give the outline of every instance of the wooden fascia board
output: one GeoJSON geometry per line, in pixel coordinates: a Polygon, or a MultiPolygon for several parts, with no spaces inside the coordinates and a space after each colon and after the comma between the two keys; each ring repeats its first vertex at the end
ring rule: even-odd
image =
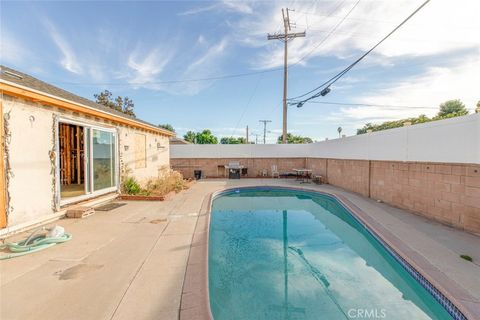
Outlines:
{"type": "Polygon", "coordinates": [[[12,83],[7,83],[3,80],[0,80],[0,89],[3,93],[17,97],[19,97],[36,102],[53,106],[96,117],[108,120],[125,125],[164,135],[168,137],[175,136],[172,132],[130,119],[100,111],[100,110],[51,95],[32,89],[23,87],[12,83]]]}

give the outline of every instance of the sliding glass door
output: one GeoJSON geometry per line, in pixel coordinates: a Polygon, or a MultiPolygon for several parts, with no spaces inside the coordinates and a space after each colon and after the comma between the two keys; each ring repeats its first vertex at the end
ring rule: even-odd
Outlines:
{"type": "Polygon", "coordinates": [[[92,162],[93,184],[93,190],[95,191],[115,187],[116,185],[116,174],[115,165],[116,161],[115,152],[115,136],[113,132],[109,132],[96,129],[92,129],[92,162]]]}
{"type": "Polygon", "coordinates": [[[66,120],[59,123],[60,132],[58,137],[60,145],[59,167],[60,181],[59,195],[61,204],[69,203],[116,190],[118,182],[117,139],[115,130],[93,126],[72,121],[66,120]],[[78,131],[81,135],[71,136],[74,138],[69,138],[68,134],[71,131],[75,133],[78,131]],[[67,156],[71,154],[77,155],[77,153],[82,157],[72,157],[73,161],[67,156]],[[83,148],[79,150],[75,149],[77,145],[83,148]],[[74,187],[80,190],[74,194],[74,187]],[[70,150],[77,150],[76,153],[70,150]],[[70,144],[71,140],[75,144],[70,144]]]}

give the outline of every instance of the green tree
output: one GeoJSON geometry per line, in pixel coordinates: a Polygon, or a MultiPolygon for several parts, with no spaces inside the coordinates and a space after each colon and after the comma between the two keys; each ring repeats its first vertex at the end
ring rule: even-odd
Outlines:
{"type": "Polygon", "coordinates": [[[196,133],[192,131],[189,131],[183,136],[184,140],[185,140],[191,143],[195,143],[196,137],[196,133]]]}
{"type": "Polygon", "coordinates": [[[243,137],[223,137],[220,139],[220,143],[223,144],[244,144],[246,143],[246,139],[243,137]]]}
{"type": "Polygon", "coordinates": [[[209,129],[205,129],[201,132],[196,133],[196,143],[199,144],[217,144],[218,142],[217,136],[216,138],[209,129]]]}
{"type": "Polygon", "coordinates": [[[134,117],[135,117],[134,108],[134,104],[132,100],[127,97],[121,98],[123,97],[117,96],[114,100],[112,93],[108,90],[104,90],[104,91],[94,95],[95,99],[96,99],[96,103],[101,104],[112,109],[134,117]]]}
{"type": "Polygon", "coordinates": [[[480,100],[479,100],[476,105],[475,113],[476,111],[476,113],[480,113],[480,100]]]}
{"type": "Polygon", "coordinates": [[[212,133],[209,129],[205,129],[201,132],[188,131],[183,137],[187,142],[198,144],[216,144],[218,143],[218,139],[212,133]]]}
{"type": "Polygon", "coordinates": [[[467,115],[468,111],[465,106],[460,100],[456,99],[457,100],[450,100],[440,104],[440,109],[437,115],[437,117],[442,118],[449,118],[451,117],[467,115]]]}
{"type": "Polygon", "coordinates": [[[369,123],[365,124],[362,128],[358,129],[357,130],[357,134],[363,134],[369,132],[367,131],[372,131],[372,132],[385,130],[395,128],[402,127],[408,122],[412,124],[425,123],[423,122],[433,121],[425,115],[420,115],[419,117],[415,118],[408,118],[399,120],[391,121],[384,122],[380,124],[375,124],[369,123]]]}
{"type": "MultiPolygon", "coordinates": [[[[286,140],[288,144],[302,144],[311,143],[313,142],[311,138],[307,137],[300,136],[298,135],[294,135],[290,133],[287,133],[287,135],[286,140]]],[[[282,141],[283,135],[282,135],[278,137],[277,142],[278,143],[282,143],[282,141]]]]}
{"type": "Polygon", "coordinates": [[[458,100],[450,100],[443,103],[439,106],[439,111],[435,117],[430,118],[423,114],[416,117],[409,118],[398,120],[384,122],[380,124],[375,124],[369,123],[365,124],[361,129],[357,129],[357,134],[362,134],[366,133],[371,130],[372,132],[401,127],[407,122],[411,123],[412,125],[449,118],[466,115],[469,113],[465,106],[461,101],[457,99],[458,100]]]}
{"type": "Polygon", "coordinates": [[[176,132],[175,131],[172,125],[170,124],[159,124],[158,127],[168,130],[172,132],[176,132]]]}

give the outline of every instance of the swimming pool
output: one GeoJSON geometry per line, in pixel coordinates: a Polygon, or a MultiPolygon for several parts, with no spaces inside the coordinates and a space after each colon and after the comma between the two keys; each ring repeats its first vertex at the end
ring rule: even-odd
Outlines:
{"type": "Polygon", "coordinates": [[[351,213],[332,197],[318,193],[278,188],[246,188],[225,192],[215,198],[212,205],[209,241],[209,285],[210,305],[213,316],[216,320],[235,319],[453,319],[447,311],[393,256],[379,241],[358,222],[351,213]]]}

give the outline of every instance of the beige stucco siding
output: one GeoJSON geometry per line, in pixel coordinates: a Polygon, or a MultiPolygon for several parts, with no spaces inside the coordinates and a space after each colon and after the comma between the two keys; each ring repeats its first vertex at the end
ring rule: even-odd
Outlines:
{"type": "Polygon", "coordinates": [[[166,136],[129,127],[60,109],[4,95],[3,102],[5,116],[6,138],[6,145],[8,208],[8,227],[40,219],[54,213],[59,207],[58,199],[57,170],[59,163],[56,151],[57,146],[56,135],[58,121],[64,119],[107,128],[115,128],[118,137],[117,170],[120,179],[126,176],[132,176],[142,183],[157,177],[163,172],[169,169],[169,142],[166,136]],[[135,134],[145,135],[146,147],[145,167],[141,168],[135,168],[134,140],[135,134]]]}
{"type": "Polygon", "coordinates": [[[169,138],[162,135],[154,134],[147,132],[139,131],[133,128],[121,127],[120,126],[119,131],[120,151],[121,161],[120,165],[122,173],[122,178],[128,176],[133,176],[142,184],[146,183],[149,179],[157,177],[170,168],[169,161],[169,138]],[[145,165],[138,165],[139,163],[136,153],[136,136],[145,134],[145,165]]]}
{"type": "Polygon", "coordinates": [[[51,170],[52,166],[48,155],[53,148],[53,122],[52,111],[36,107],[36,104],[4,96],[5,127],[7,132],[6,141],[7,174],[8,218],[8,226],[14,225],[34,219],[52,213],[53,207],[54,192],[52,182],[53,176],[51,170]]]}

